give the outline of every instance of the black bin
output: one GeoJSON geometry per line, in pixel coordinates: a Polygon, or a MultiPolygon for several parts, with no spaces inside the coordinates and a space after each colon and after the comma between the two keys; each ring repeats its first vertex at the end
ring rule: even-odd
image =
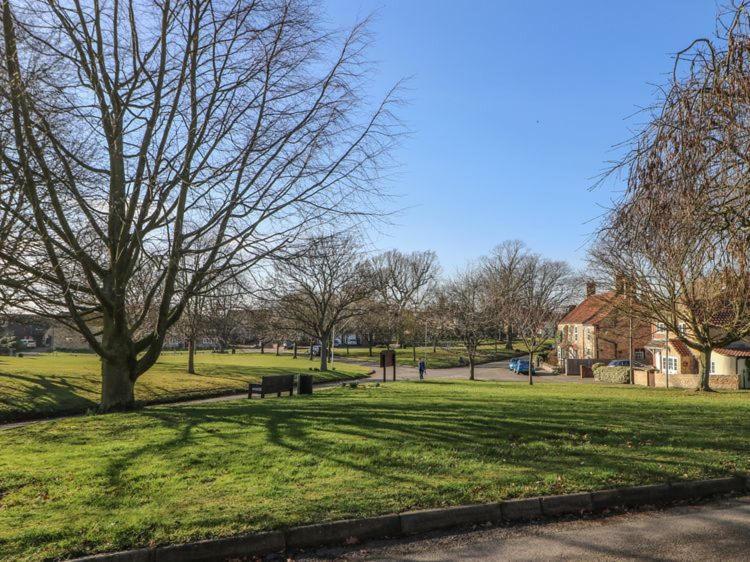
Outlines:
{"type": "Polygon", "coordinates": [[[313,394],[313,375],[305,374],[300,374],[298,377],[298,394],[302,395],[307,394],[313,394]]]}

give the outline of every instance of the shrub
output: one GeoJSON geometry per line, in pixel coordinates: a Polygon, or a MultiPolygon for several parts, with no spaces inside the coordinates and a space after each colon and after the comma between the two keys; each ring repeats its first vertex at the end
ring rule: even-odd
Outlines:
{"type": "Polygon", "coordinates": [[[622,384],[630,383],[630,368],[625,366],[619,367],[609,367],[598,364],[593,367],[595,381],[622,384]]]}

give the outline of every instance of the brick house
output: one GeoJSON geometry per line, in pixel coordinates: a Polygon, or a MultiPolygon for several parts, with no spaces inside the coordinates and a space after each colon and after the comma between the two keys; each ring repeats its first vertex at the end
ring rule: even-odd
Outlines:
{"type": "MultiPolygon", "coordinates": [[[[617,290],[597,294],[594,282],[588,282],[586,289],[586,298],[564,316],[557,325],[557,353],[559,364],[563,365],[566,359],[590,360],[589,363],[629,358],[629,318],[617,305],[620,300],[624,298],[621,291],[617,290]]],[[[633,335],[634,361],[641,363],[651,363],[651,354],[645,347],[651,338],[651,326],[647,323],[633,318],[633,335]]]]}
{"type": "MultiPolygon", "coordinates": [[[[652,325],[652,338],[646,346],[652,353],[651,369],[638,370],[634,371],[634,383],[646,386],[664,387],[668,385],[677,388],[694,388],[698,386],[701,368],[699,352],[689,347],[674,334],[668,334],[665,325],[652,325]]],[[[709,384],[715,388],[735,389],[750,388],[750,339],[737,341],[724,348],[717,348],[712,351],[709,384]]],[[[686,330],[685,325],[680,325],[680,331],[686,330]]]]}

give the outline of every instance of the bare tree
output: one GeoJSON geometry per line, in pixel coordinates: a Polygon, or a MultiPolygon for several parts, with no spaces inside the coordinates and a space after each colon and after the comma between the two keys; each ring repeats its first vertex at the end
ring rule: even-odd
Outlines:
{"type": "Polygon", "coordinates": [[[364,62],[366,26],[360,23],[345,35],[330,32],[317,23],[315,4],[293,0],[143,0],[129,3],[65,2],[2,0],[3,48],[0,95],[12,118],[0,147],[3,174],[12,181],[0,183],[0,205],[13,221],[12,237],[26,236],[31,246],[21,254],[0,250],[4,273],[1,284],[19,290],[33,312],[56,317],[81,333],[102,361],[102,410],[128,408],[134,405],[134,383],[158,360],[166,333],[179,319],[190,299],[230,269],[245,271],[295,238],[301,230],[368,210],[366,201],[377,189],[380,166],[396,138],[392,93],[368,112],[362,89],[368,66],[364,62]],[[187,256],[197,265],[186,284],[179,283],[180,265],[187,256]],[[139,271],[148,268],[147,284],[133,285],[139,271]]]}
{"type": "Polygon", "coordinates": [[[414,314],[419,309],[434,286],[439,274],[439,267],[436,254],[431,251],[404,253],[397,250],[390,250],[375,257],[372,261],[373,281],[377,298],[382,308],[383,313],[388,319],[391,340],[395,336],[400,344],[403,339],[407,313],[414,314]]]}
{"type": "Polygon", "coordinates": [[[445,293],[444,300],[447,304],[451,322],[451,331],[457,338],[463,342],[469,360],[470,380],[475,380],[475,367],[478,348],[482,340],[486,335],[491,324],[489,318],[487,296],[481,270],[476,267],[470,267],[451,281],[447,283],[443,289],[445,293]]]}
{"type": "Polygon", "coordinates": [[[574,292],[571,269],[566,262],[549,260],[530,253],[525,259],[520,273],[522,280],[516,299],[510,309],[510,316],[517,333],[528,350],[529,356],[529,371],[528,376],[529,384],[533,384],[533,356],[542,349],[555,325],[565,312],[574,292]]]}
{"type": "Polygon", "coordinates": [[[273,290],[277,298],[277,315],[282,326],[302,332],[314,340],[321,342],[320,369],[327,370],[329,346],[335,326],[341,327],[364,312],[364,304],[371,291],[368,263],[361,259],[361,249],[351,236],[322,236],[314,239],[294,258],[277,262],[275,266],[275,281],[273,290]]]}
{"type": "Polygon", "coordinates": [[[511,318],[514,304],[516,303],[524,281],[523,270],[530,255],[529,251],[521,240],[509,240],[500,244],[493,249],[489,256],[483,259],[482,266],[492,315],[496,318],[497,328],[502,328],[506,338],[505,349],[513,349],[513,327],[511,323],[511,318]]]}
{"type": "Polygon", "coordinates": [[[187,344],[188,354],[187,372],[190,374],[195,374],[195,355],[198,338],[206,334],[208,330],[207,323],[207,312],[206,299],[204,295],[200,294],[193,296],[186,304],[182,315],[179,321],[175,326],[175,332],[181,336],[187,344]]]}
{"type": "Polygon", "coordinates": [[[635,316],[653,324],[661,324],[672,334],[700,355],[701,375],[699,386],[700,390],[710,390],[710,365],[712,351],[750,335],[750,241],[727,235],[724,231],[712,232],[702,220],[695,219],[704,212],[693,197],[680,201],[671,198],[668,206],[642,195],[622,203],[612,215],[591,253],[597,265],[612,276],[622,278],[627,284],[633,298],[627,299],[635,316]],[[659,214],[655,206],[670,220],[642,221],[640,217],[659,214]]]}
{"type": "Polygon", "coordinates": [[[750,56],[750,15],[747,2],[741,0],[719,17],[716,40],[698,39],[678,54],[672,76],[660,105],[655,108],[645,129],[637,136],[625,156],[610,171],[627,173],[627,191],[605,220],[593,252],[594,260],[608,275],[623,278],[631,289],[634,313],[649,322],[664,324],[669,331],[700,354],[702,367],[700,389],[709,390],[710,350],[750,335],[749,300],[750,225],[747,210],[750,205],[750,56]]]}

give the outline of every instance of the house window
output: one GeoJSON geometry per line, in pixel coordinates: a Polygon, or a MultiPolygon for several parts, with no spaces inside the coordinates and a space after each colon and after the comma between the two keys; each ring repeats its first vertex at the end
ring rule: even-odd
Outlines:
{"type": "Polygon", "coordinates": [[[685,324],[686,323],[682,322],[678,324],[678,332],[680,335],[684,335],[685,333],[685,324]]]}
{"type": "Polygon", "coordinates": [[[659,332],[666,332],[666,325],[663,323],[660,322],[656,324],[656,331],[659,332]]]}
{"type": "Polygon", "coordinates": [[[574,326],[573,328],[573,332],[574,340],[578,340],[578,326],[574,326]]]}
{"type": "Polygon", "coordinates": [[[635,359],[640,360],[644,360],[645,358],[645,354],[644,350],[640,350],[640,349],[634,351],[634,355],[635,359]]]}
{"type": "Polygon", "coordinates": [[[710,363],[710,374],[716,374],[716,366],[715,361],[712,360],[710,363]]]}
{"type": "Polygon", "coordinates": [[[678,366],[678,361],[676,357],[672,356],[667,357],[663,356],[661,360],[662,364],[661,367],[663,371],[670,373],[676,373],[678,366]]]}

